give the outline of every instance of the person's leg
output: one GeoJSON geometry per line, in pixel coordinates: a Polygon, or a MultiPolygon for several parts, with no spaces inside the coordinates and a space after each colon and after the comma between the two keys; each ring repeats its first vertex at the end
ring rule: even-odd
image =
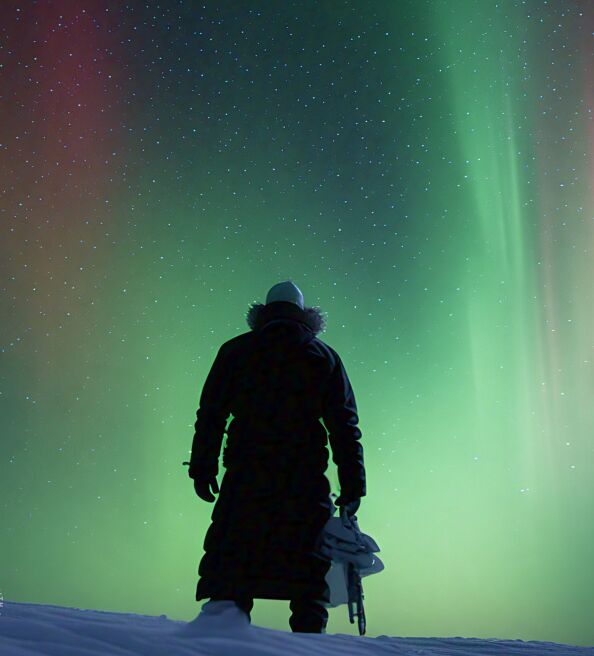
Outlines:
{"type": "Polygon", "coordinates": [[[253,609],[254,601],[251,597],[240,597],[234,600],[236,604],[247,616],[249,621],[251,622],[251,610],[253,609]]]}
{"type": "Polygon", "coordinates": [[[291,599],[290,604],[291,616],[288,622],[293,632],[325,633],[329,614],[324,602],[329,601],[329,589],[325,577],[332,563],[319,559],[315,559],[312,564],[312,578],[310,592],[291,599]]]}
{"type": "Polygon", "coordinates": [[[327,625],[328,617],[328,612],[322,602],[317,600],[305,597],[307,598],[295,598],[290,601],[290,609],[292,612],[289,622],[292,632],[324,633],[327,625]]]}

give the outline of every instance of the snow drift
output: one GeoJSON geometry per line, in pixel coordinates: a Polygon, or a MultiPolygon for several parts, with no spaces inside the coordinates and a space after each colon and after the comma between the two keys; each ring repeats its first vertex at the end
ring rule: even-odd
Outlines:
{"type": "Polygon", "coordinates": [[[567,656],[571,655],[594,656],[594,647],[579,647],[532,641],[459,638],[407,638],[380,636],[375,638],[335,634],[297,634],[252,626],[235,606],[214,618],[201,615],[191,622],[169,620],[164,614],[157,617],[134,614],[109,612],[19,602],[5,602],[0,614],[0,655],[5,656],[99,656],[237,656],[375,656],[384,654],[414,656],[517,656],[567,656]]]}

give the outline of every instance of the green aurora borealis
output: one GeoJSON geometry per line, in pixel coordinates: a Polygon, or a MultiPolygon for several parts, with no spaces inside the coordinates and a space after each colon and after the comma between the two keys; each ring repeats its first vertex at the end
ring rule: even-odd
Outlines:
{"type": "MultiPolygon", "coordinates": [[[[328,318],[323,339],[340,353],[356,393],[369,485],[359,513],[360,528],[377,538],[387,570],[364,581],[369,635],[500,637],[594,644],[594,365],[593,39],[594,5],[586,2],[392,1],[116,3],[89,2],[3,2],[0,243],[2,250],[0,369],[2,518],[0,591],[4,599],[190,618],[200,609],[193,597],[202,542],[213,507],[197,499],[185,469],[200,390],[220,344],[247,329],[245,313],[274,283],[291,277],[328,318]]],[[[256,601],[253,623],[288,630],[288,602],[256,601]]],[[[343,606],[331,611],[328,631],[354,633],[343,606]]]]}

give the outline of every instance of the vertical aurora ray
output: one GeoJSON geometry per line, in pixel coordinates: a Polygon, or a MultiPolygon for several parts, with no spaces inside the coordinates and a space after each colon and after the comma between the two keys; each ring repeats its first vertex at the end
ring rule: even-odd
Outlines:
{"type": "Polygon", "coordinates": [[[446,45],[446,58],[455,132],[465,172],[462,186],[468,199],[469,212],[466,222],[466,243],[473,253],[466,274],[467,326],[472,366],[472,381],[477,419],[475,435],[479,446],[488,449],[494,444],[508,458],[514,452],[501,447],[502,440],[511,440],[507,447],[530,442],[536,431],[532,410],[535,400],[532,374],[537,360],[538,343],[534,343],[534,334],[539,340],[535,301],[535,254],[532,230],[534,224],[529,167],[531,156],[527,120],[519,104],[521,77],[521,32],[509,27],[523,18],[516,9],[504,17],[502,9],[491,3],[484,5],[469,2],[455,8],[440,4],[436,24],[446,45]]]}
{"type": "Polygon", "coordinates": [[[502,52],[500,42],[503,20],[494,7],[485,20],[485,11],[477,11],[476,3],[469,2],[455,9],[441,5],[443,11],[435,18],[447,47],[446,56],[454,123],[461,156],[465,165],[464,185],[470,209],[466,224],[467,242],[472,247],[472,263],[468,266],[466,284],[467,323],[472,359],[473,383],[478,424],[476,434],[478,440],[488,444],[508,433],[503,416],[497,421],[495,403],[507,408],[514,418],[522,417],[526,402],[524,380],[527,363],[526,347],[531,350],[527,336],[532,333],[531,291],[527,284],[533,263],[527,243],[525,216],[518,190],[524,181],[517,161],[519,157],[527,159],[526,153],[518,153],[515,123],[518,119],[511,102],[517,93],[517,81],[510,73],[509,51],[514,52],[518,43],[506,43],[506,53],[502,52]]]}
{"type": "Polygon", "coordinates": [[[517,544],[501,556],[493,552],[493,571],[505,565],[518,576],[527,575],[543,593],[538,606],[544,617],[551,599],[586,598],[593,579],[591,570],[584,575],[577,563],[594,537],[592,522],[580,523],[580,518],[594,516],[594,502],[591,495],[593,404],[592,336],[594,332],[592,286],[593,277],[591,180],[578,174],[592,167],[581,155],[591,119],[583,99],[592,50],[584,36],[572,69],[572,51],[554,60],[556,66],[547,66],[543,42],[560,52],[582,13],[571,7],[559,10],[544,29],[528,7],[508,4],[461,2],[455,8],[439,3],[436,24],[446,45],[448,76],[459,151],[467,166],[465,188],[472,210],[466,227],[473,254],[467,273],[467,328],[471,353],[476,425],[474,439],[497,473],[492,502],[485,505],[501,531],[511,532],[517,544]],[[522,494],[515,503],[505,494],[508,487],[522,494]],[[567,503],[579,489],[578,497],[570,511],[567,503]],[[501,495],[509,499],[502,514],[501,495]],[[567,75],[566,64],[576,75],[567,75]]]}
{"type": "Polygon", "coordinates": [[[477,268],[470,271],[469,281],[475,280],[475,291],[468,299],[469,331],[473,347],[474,385],[477,391],[477,407],[491,409],[481,423],[481,433],[488,435],[488,439],[509,437],[524,453],[522,464],[532,470],[531,462],[543,445],[538,437],[540,411],[548,406],[547,400],[539,401],[542,394],[537,382],[545,377],[541,357],[546,331],[540,318],[538,274],[538,216],[535,210],[536,190],[529,163],[535,158],[530,137],[530,122],[520,89],[527,79],[526,73],[520,74],[525,53],[522,47],[522,31],[508,28],[510,24],[522,24],[525,19],[517,10],[503,19],[500,9],[494,9],[486,30],[471,31],[479,21],[470,19],[461,39],[470,48],[480,42],[480,57],[467,57],[453,66],[454,90],[453,95],[459,105],[458,111],[461,148],[469,165],[469,183],[476,207],[475,239],[477,268]],[[504,398],[505,413],[514,423],[506,426],[504,417],[498,418],[493,402],[500,403],[504,398]],[[493,379],[499,378],[499,390],[493,379]]]}

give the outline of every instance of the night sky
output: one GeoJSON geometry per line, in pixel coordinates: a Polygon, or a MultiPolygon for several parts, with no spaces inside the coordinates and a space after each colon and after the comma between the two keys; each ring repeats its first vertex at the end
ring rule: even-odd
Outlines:
{"type": "MultiPolygon", "coordinates": [[[[364,581],[369,635],[477,636],[594,644],[594,536],[593,193],[594,3],[563,0],[484,0],[121,2],[2,2],[0,29],[0,249],[1,566],[0,589],[4,599],[190,618],[201,608],[194,598],[198,564],[212,506],[197,499],[186,469],[200,391],[220,344],[248,329],[245,312],[277,282],[291,278],[328,319],[320,338],[340,353],[356,394],[369,489],[358,515],[361,528],[378,540],[386,570],[364,581]]],[[[288,630],[288,602],[255,601],[254,624],[288,630]]],[[[342,606],[331,611],[328,631],[355,633],[342,606]]],[[[327,474],[337,492],[334,466],[327,474]]]]}

